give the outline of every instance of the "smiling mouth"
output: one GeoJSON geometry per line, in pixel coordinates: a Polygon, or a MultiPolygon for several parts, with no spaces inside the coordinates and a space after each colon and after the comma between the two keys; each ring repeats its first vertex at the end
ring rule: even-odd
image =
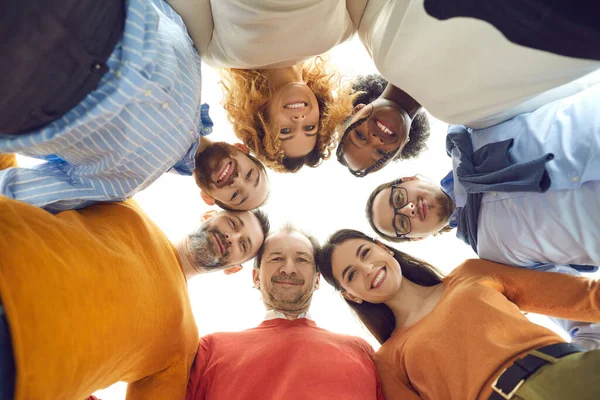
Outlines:
{"type": "Polygon", "coordinates": [[[218,235],[217,233],[214,234],[215,242],[216,242],[221,256],[223,256],[225,251],[225,247],[218,235]]]}
{"type": "Polygon", "coordinates": [[[216,183],[217,185],[221,185],[223,183],[228,181],[234,171],[235,167],[233,161],[229,160],[223,167],[222,166],[218,173],[216,183]]]}
{"type": "Polygon", "coordinates": [[[396,134],[379,120],[376,120],[376,125],[381,132],[389,136],[393,136],[396,134]]]}
{"type": "Polygon", "coordinates": [[[295,102],[293,103],[289,103],[283,106],[285,107],[282,108],[289,109],[299,109],[304,108],[308,106],[308,104],[304,102],[295,102]]]}
{"type": "Polygon", "coordinates": [[[382,267],[377,273],[374,278],[371,284],[371,288],[374,289],[380,287],[384,280],[386,276],[386,267],[382,267]]]}

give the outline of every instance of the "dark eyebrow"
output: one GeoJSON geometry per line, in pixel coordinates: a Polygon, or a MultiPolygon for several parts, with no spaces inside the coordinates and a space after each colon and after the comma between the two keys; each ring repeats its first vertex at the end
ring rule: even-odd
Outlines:
{"type": "Polygon", "coordinates": [[[285,141],[290,140],[294,138],[294,135],[290,135],[289,137],[281,138],[280,137],[280,141],[285,141]]]}
{"type": "Polygon", "coordinates": [[[356,258],[359,258],[360,257],[360,253],[362,249],[365,245],[363,244],[361,245],[357,248],[356,254],[356,258]]]}
{"type": "Polygon", "coordinates": [[[247,248],[247,252],[246,250],[245,255],[248,254],[249,250],[250,252],[252,247],[252,242],[249,236],[247,238],[248,245],[247,248]]]}
{"type": "Polygon", "coordinates": [[[241,227],[244,227],[245,224],[244,224],[243,220],[236,215],[234,215],[234,217],[238,222],[241,227]]]}
{"type": "Polygon", "coordinates": [[[255,189],[257,187],[260,181],[260,176],[261,172],[257,169],[257,177],[255,182],[254,185],[255,189]]]}
{"type": "Polygon", "coordinates": [[[297,251],[296,254],[309,256],[313,257],[311,256],[313,255],[307,252],[301,251],[297,251]]]}
{"type": "Polygon", "coordinates": [[[249,197],[249,195],[246,195],[246,196],[241,199],[241,201],[236,205],[238,206],[242,205],[249,197]]]}
{"type": "Polygon", "coordinates": [[[342,274],[342,279],[344,279],[346,274],[348,271],[352,266],[353,265],[348,265],[350,266],[347,266],[344,270],[342,274]]]}

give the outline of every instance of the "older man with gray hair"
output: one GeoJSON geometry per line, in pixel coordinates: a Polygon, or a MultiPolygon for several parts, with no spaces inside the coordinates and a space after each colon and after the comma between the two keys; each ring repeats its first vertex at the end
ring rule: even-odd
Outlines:
{"type": "Polygon", "coordinates": [[[267,311],[265,319],[258,327],[240,332],[226,332],[207,335],[201,339],[188,386],[187,400],[212,399],[323,399],[341,398],[346,399],[383,399],[379,378],[371,358],[373,351],[370,345],[360,338],[332,333],[317,327],[308,312],[314,290],[319,289],[320,275],[316,262],[319,245],[313,237],[288,225],[269,236],[257,254],[253,276],[254,286],[261,291],[263,302],[267,311]]]}

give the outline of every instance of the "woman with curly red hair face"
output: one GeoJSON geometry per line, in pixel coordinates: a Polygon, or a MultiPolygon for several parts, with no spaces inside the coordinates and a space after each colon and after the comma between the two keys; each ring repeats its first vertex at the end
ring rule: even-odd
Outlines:
{"type": "Polygon", "coordinates": [[[299,0],[278,3],[256,0],[225,0],[200,2],[193,0],[168,0],[183,19],[204,63],[220,69],[224,94],[223,104],[236,134],[267,167],[279,172],[295,172],[305,165],[315,167],[331,156],[336,140],[336,126],[340,125],[352,109],[349,85],[344,85],[339,74],[322,54],[351,37],[359,24],[367,0],[299,0]]]}
{"type": "Polygon", "coordinates": [[[315,168],[325,159],[329,158],[336,143],[336,126],[342,123],[351,110],[352,106],[349,89],[341,84],[339,73],[328,68],[327,61],[319,56],[297,65],[275,69],[255,70],[225,69],[221,71],[224,94],[223,105],[234,128],[235,133],[267,167],[280,172],[297,172],[304,164],[315,168]]]}

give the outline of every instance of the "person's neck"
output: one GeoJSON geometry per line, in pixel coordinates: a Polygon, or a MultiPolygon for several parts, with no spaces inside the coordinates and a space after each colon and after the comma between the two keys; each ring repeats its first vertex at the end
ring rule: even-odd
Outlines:
{"type": "Polygon", "coordinates": [[[393,85],[388,83],[386,87],[380,97],[381,98],[394,102],[404,109],[412,119],[423,107],[411,96],[407,93],[393,85]]]}
{"type": "Polygon", "coordinates": [[[431,312],[439,300],[444,289],[443,284],[431,286],[424,286],[416,284],[403,277],[400,288],[394,297],[384,303],[393,311],[396,322],[396,328],[402,328],[413,324],[421,319],[431,312]]]}
{"type": "Polygon", "coordinates": [[[188,236],[185,239],[181,241],[175,246],[178,254],[182,269],[187,281],[196,275],[207,272],[204,269],[196,265],[193,261],[191,257],[190,253],[188,249],[188,236]]]}
{"type": "Polygon", "coordinates": [[[260,70],[266,77],[270,88],[272,93],[281,87],[289,83],[298,82],[303,82],[302,75],[302,67],[303,63],[301,63],[293,66],[271,69],[260,70]]]}
{"type": "Polygon", "coordinates": [[[306,314],[304,313],[308,312],[308,307],[306,308],[307,309],[290,311],[286,310],[286,311],[275,308],[269,307],[268,310],[272,310],[282,314],[286,317],[287,320],[294,320],[298,319],[301,314],[306,314]]]}

